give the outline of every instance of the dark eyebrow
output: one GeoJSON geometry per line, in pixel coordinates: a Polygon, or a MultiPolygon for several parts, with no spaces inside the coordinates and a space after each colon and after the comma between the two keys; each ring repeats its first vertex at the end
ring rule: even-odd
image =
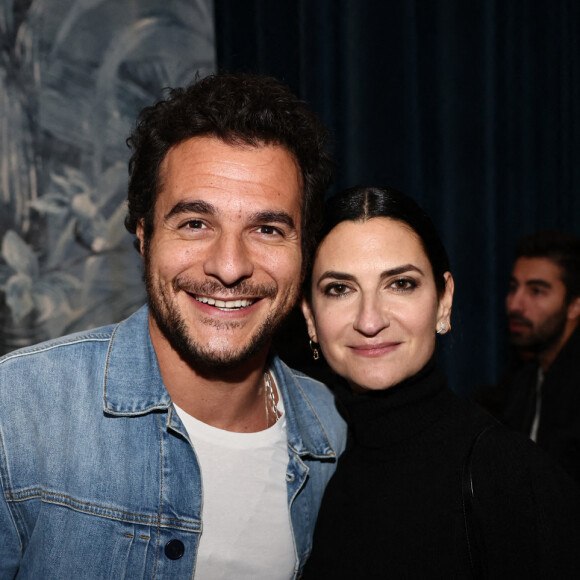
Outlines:
{"type": "Polygon", "coordinates": [[[349,281],[354,281],[355,277],[352,275],[335,271],[325,271],[319,278],[319,282],[324,279],[328,278],[344,280],[349,281]]]}
{"type": "Polygon", "coordinates": [[[424,276],[424,272],[418,267],[411,264],[407,264],[388,270],[384,271],[381,275],[381,279],[395,275],[403,274],[403,273],[411,271],[415,271],[424,276]]]}
{"type": "Polygon", "coordinates": [[[548,282],[544,280],[540,279],[533,279],[531,280],[527,280],[525,283],[526,286],[540,286],[546,288],[552,288],[552,285],[548,282]]]}
{"type": "Polygon", "coordinates": [[[214,206],[211,204],[202,200],[197,200],[193,201],[180,201],[166,214],[165,218],[166,220],[174,216],[186,213],[196,213],[204,215],[215,215],[216,211],[214,206]]]}
{"type": "MultiPolygon", "coordinates": [[[[381,279],[411,271],[415,271],[423,275],[424,275],[423,271],[419,268],[411,264],[407,264],[381,272],[381,279]]],[[[327,278],[331,278],[349,281],[353,281],[357,278],[351,274],[328,270],[319,277],[319,281],[327,278]]]]}
{"type": "MultiPolygon", "coordinates": [[[[169,219],[174,216],[186,213],[195,213],[203,215],[213,216],[217,214],[216,208],[211,204],[202,200],[196,200],[192,201],[180,201],[166,214],[165,219],[169,219]]],[[[250,220],[255,223],[277,223],[286,225],[292,229],[296,229],[294,221],[288,213],[283,211],[267,211],[256,212],[250,216],[250,220]]]]}
{"type": "Polygon", "coordinates": [[[296,229],[294,221],[290,215],[284,211],[280,211],[266,210],[264,211],[256,212],[250,216],[250,221],[254,223],[276,223],[285,225],[292,229],[296,229]]]}

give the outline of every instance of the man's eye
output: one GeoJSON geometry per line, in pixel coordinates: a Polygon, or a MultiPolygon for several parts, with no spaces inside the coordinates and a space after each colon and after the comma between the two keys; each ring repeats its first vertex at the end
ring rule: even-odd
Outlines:
{"type": "Polygon", "coordinates": [[[258,228],[258,232],[267,235],[280,235],[281,233],[279,229],[273,226],[265,225],[263,225],[258,228]]]}
{"type": "Polygon", "coordinates": [[[190,220],[186,222],[185,222],[182,227],[184,227],[188,229],[201,229],[205,227],[205,225],[202,220],[190,220]]]}

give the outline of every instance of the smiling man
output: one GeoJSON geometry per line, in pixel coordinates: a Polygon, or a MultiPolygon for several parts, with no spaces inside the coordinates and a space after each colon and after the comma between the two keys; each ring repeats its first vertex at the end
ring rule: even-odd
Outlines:
{"type": "Polygon", "coordinates": [[[266,77],[226,74],[207,77],[185,89],[171,90],[167,99],[142,111],[129,142],[132,148],[126,224],[143,258],[149,305],[119,324],[66,337],[7,355],[0,362],[0,473],[3,495],[0,504],[0,576],[26,578],[103,578],[290,579],[298,576],[310,551],[313,528],[323,492],[345,443],[345,427],[325,386],[288,368],[270,351],[274,333],[295,304],[310,256],[322,197],[330,179],[332,165],[323,148],[326,132],[316,117],[278,81],[266,77]]]}
{"type": "Polygon", "coordinates": [[[500,418],[508,425],[528,435],[556,458],[580,484],[580,333],[578,329],[580,318],[580,239],[566,233],[543,231],[523,237],[516,248],[516,257],[506,301],[506,307],[510,342],[523,359],[528,359],[507,383],[506,398],[500,418]]]}

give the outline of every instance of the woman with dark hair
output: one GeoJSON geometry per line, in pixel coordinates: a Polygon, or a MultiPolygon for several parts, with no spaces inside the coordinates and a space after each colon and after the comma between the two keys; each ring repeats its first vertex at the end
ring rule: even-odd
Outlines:
{"type": "Polygon", "coordinates": [[[430,219],[412,199],[390,188],[356,187],[334,197],[327,206],[326,219],[302,306],[316,359],[319,347],[338,378],[335,390],[338,404],[350,427],[349,444],[326,491],[316,527],[312,553],[303,578],[334,579],[407,578],[411,579],[496,578],[575,578],[580,570],[580,489],[530,441],[505,429],[483,412],[451,393],[435,361],[436,336],[449,332],[454,286],[447,254],[430,219]]]}

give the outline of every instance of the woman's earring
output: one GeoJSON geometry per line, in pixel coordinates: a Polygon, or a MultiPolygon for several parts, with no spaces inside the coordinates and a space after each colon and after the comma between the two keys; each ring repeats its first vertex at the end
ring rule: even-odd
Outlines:
{"type": "Polygon", "coordinates": [[[310,339],[309,344],[310,348],[313,354],[313,358],[314,360],[318,360],[320,358],[320,354],[318,348],[319,345],[315,342],[311,340],[310,339]]]}
{"type": "Polygon", "coordinates": [[[441,321],[437,330],[436,331],[437,334],[445,334],[447,330],[447,326],[445,322],[441,321]]]}

